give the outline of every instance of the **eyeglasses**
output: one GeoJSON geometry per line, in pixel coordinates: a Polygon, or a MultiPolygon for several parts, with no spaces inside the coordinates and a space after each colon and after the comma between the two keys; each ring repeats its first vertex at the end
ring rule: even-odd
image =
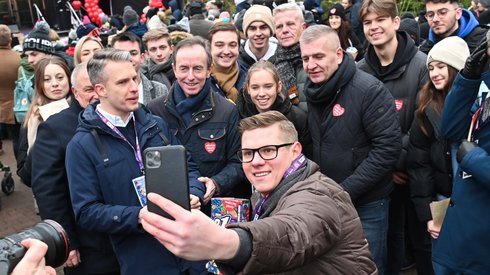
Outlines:
{"type": "MultiPolygon", "coordinates": [[[[426,19],[432,21],[434,18],[437,13],[438,18],[442,18],[446,16],[450,10],[451,9],[446,8],[442,8],[434,12],[435,11],[428,11],[425,15],[426,19]]],[[[456,10],[460,8],[455,8],[451,10],[456,10]]]]}
{"type": "Polygon", "coordinates": [[[277,158],[278,154],[278,149],[282,147],[289,146],[293,145],[295,143],[284,143],[286,144],[274,145],[268,145],[255,149],[242,149],[237,152],[237,155],[239,159],[242,163],[249,163],[253,161],[256,152],[258,152],[259,156],[264,160],[271,160],[277,158]]]}

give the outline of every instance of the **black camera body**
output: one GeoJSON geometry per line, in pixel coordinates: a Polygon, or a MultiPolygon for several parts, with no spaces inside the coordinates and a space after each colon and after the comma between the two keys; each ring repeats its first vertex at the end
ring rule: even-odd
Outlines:
{"type": "Polygon", "coordinates": [[[50,220],[45,220],[40,222],[31,228],[25,230],[0,239],[0,275],[9,275],[17,264],[18,264],[25,254],[26,250],[21,243],[22,240],[30,238],[40,240],[48,245],[48,250],[45,256],[46,264],[50,266],[55,267],[62,265],[68,257],[69,251],[69,240],[65,231],[57,222],[50,220]]]}

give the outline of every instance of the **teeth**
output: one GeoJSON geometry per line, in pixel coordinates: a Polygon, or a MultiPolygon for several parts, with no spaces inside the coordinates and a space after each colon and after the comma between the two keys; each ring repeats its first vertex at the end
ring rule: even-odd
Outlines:
{"type": "Polygon", "coordinates": [[[254,175],[258,177],[263,176],[265,176],[269,174],[269,172],[263,172],[259,173],[255,173],[254,175]]]}

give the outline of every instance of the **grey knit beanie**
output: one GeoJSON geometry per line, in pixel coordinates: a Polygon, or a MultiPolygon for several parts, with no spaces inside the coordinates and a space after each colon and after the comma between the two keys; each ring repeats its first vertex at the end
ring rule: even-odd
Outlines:
{"type": "Polygon", "coordinates": [[[122,19],[124,24],[128,26],[138,22],[139,21],[139,17],[137,12],[130,6],[129,5],[124,7],[123,19],[122,19]]]}

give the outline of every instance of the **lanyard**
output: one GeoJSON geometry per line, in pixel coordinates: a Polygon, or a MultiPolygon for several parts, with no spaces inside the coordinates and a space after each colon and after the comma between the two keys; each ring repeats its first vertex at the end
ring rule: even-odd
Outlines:
{"type": "MultiPolygon", "coordinates": [[[[302,154],[298,156],[288,169],[286,171],[282,179],[283,180],[287,177],[293,173],[306,161],[306,157],[302,154]]],[[[261,200],[258,204],[258,207],[255,208],[253,216],[253,221],[258,220],[261,215],[262,215],[264,210],[264,206],[266,202],[269,198],[269,194],[266,194],[261,200]]]]}
{"type": "Polygon", "coordinates": [[[270,195],[265,195],[261,200],[258,207],[255,208],[253,218],[254,221],[258,220],[260,216],[263,212],[264,209],[263,208],[266,201],[268,200],[269,196],[270,195]]]}
{"type": "Polygon", "coordinates": [[[139,141],[136,129],[136,122],[134,118],[133,116],[133,118],[136,143],[136,148],[134,148],[130,142],[127,139],[117,128],[117,127],[112,124],[100,111],[96,109],[95,111],[104,123],[116,134],[120,137],[132,148],[137,162],[141,172],[144,173],[144,166],[143,161],[141,156],[141,152],[139,144],[139,141]]]}

